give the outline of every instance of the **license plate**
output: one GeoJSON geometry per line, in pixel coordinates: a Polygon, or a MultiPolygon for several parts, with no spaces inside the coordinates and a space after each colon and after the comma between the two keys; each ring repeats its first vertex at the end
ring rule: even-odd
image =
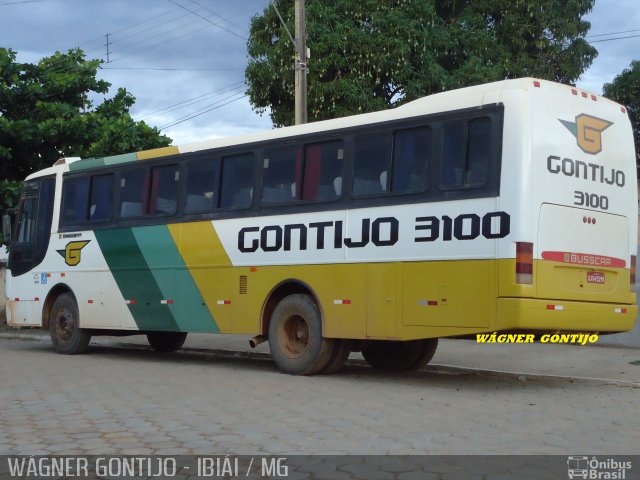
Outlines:
{"type": "Polygon", "coordinates": [[[587,272],[587,283],[604,284],[605,282],[605,276],[604,272],[601,272],[593,271],[591,272],[587,272]]]}

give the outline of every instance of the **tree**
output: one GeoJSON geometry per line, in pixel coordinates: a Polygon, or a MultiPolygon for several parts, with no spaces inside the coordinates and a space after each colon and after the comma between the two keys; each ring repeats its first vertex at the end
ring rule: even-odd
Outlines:
{"type": "MultiPolygon", "coordinates": [[[[390,108],[422,96],[446,90],[509,78],[531,76],[572,84],[595,58],[598,52],[583,39],[591,25],[581,18],[591,10],[595,0],[347,0],[337,2],[307,0],[307,43],[311,50],[308,80],[309,120],[318,120],[390,108]]],[[[293,47],[273,7],[268,6],[262,14],[252,19],[248,48],[249,62],[245,74],[249,86],[248,93],[253,107],[262,114],[268,109],[275,126],[292,125],[294,117],[294,96],[293,47]]],[[[289,30],[293,32],[294,0],[276,0],[276,5],[287,22],[289,30]]]]}
{"type": "Polygon", "coordinates": [[[629,68],[617,75],[611,83],[608,83],[603,86],[603,92],[604,96],[619,103],[625,105],[631,122],[634,137],[637,165],[640,165],[640,61],[632,61],[629,68]]]}
{"type": "MultiPolygon", "coordinates": [[[[111,83],[96,78],[100,60],[86,60],[83,52],[79,49],[70,50],[66,53],[58,52],[33,64],[16,62],[16,52],[10,49],[0,48],[0,179],[21,180],[30,173],[50,166],[62,156],[77,156],[84,157],[105,156],[158,147],[167,146],[172,140],[143,122],[135,122],[128,112],[135,101],[134,97],[123,88],[119,88],[113,97],[105,99],[95,107],[92,98],[107,95],[111,83]]],[[[7,204],[6,199],[0,199],[0,203],[7,204]]]]}

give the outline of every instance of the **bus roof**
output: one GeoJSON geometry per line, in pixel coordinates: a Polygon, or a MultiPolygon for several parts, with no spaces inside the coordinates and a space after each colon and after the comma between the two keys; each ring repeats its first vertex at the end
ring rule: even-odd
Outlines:
{"type": "MultiPolygon", "coordinates": [[[[507,90],[527,90],[537,87],[563,88],[569,90],[576,90],[576,88],[558,83],[526,77],[518,79],[506,80],[437,93],[407,103],[397,108],[381,111],[350,116],[241,135],[207,140],[176,146],[172,146],[106,157],[81,159],[71,158],[58,160],[54,166],[29,175],[28,179],[55,173],[61,168],[65,170],[81,170],[135,161],[156,158],[176,154],[240,145],[340,129],[408,118],[451,110],[481,106],[484,102],[495,103],[500,97],[500,93],[507,90]],[[488,93],[496,94],[485,98],[488,93]]],[[[594,94],[583,92],[590,96],[594,94]]],[[[605,98],[607,102],[615,103],[605,98]]]]}

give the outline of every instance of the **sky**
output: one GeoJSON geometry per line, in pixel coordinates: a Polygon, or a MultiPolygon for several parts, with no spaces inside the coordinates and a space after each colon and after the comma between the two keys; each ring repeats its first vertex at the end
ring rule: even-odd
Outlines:
{"type": "MultiPolygon", "coordinates": [[[[158,127],[178,145],[191,142],[270,129],[272,125],[268,115],[259,116],[252,108],[244,92],[244,69],[247,63],[246,45],[251,17],[260,13],[269,5],[267,0],[0,0],[0,47],[8,47],[18,52],[18,62],[34,62],[57,51],[64,51],[79,46],[92,58],[107,60],[97,76],[112,83],[111,96],[118,87],[124,87],[137,98],[131,111],[133,118],[158,127]],[[109,54],[107,58],[107,33],[109,37],[109,54]]],[[[596,0],[595,7],[585,18],[592,23],[587,39],[599,50],[599,56],[577,82],[579,88],[598,94],[602,93],[602,85],[611,81],[634,60],[640,60],[640,11],[637,0],[596,0]]]]}

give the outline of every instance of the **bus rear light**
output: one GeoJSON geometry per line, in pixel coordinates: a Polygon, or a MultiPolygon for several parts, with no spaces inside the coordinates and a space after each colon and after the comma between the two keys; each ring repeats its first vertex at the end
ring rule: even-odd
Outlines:
{"type": "Polygon", "coordinates": [[[516,242],[516,283],[521,284],[533,284],[533,243],[525,242],[516,242]]]}
{"type": "Polygon", "coordinates": [[[632,254],[631,258],[630,267],[630,290],[631,292],[635,292],[636,288],[636,256],[632,254]]]}

